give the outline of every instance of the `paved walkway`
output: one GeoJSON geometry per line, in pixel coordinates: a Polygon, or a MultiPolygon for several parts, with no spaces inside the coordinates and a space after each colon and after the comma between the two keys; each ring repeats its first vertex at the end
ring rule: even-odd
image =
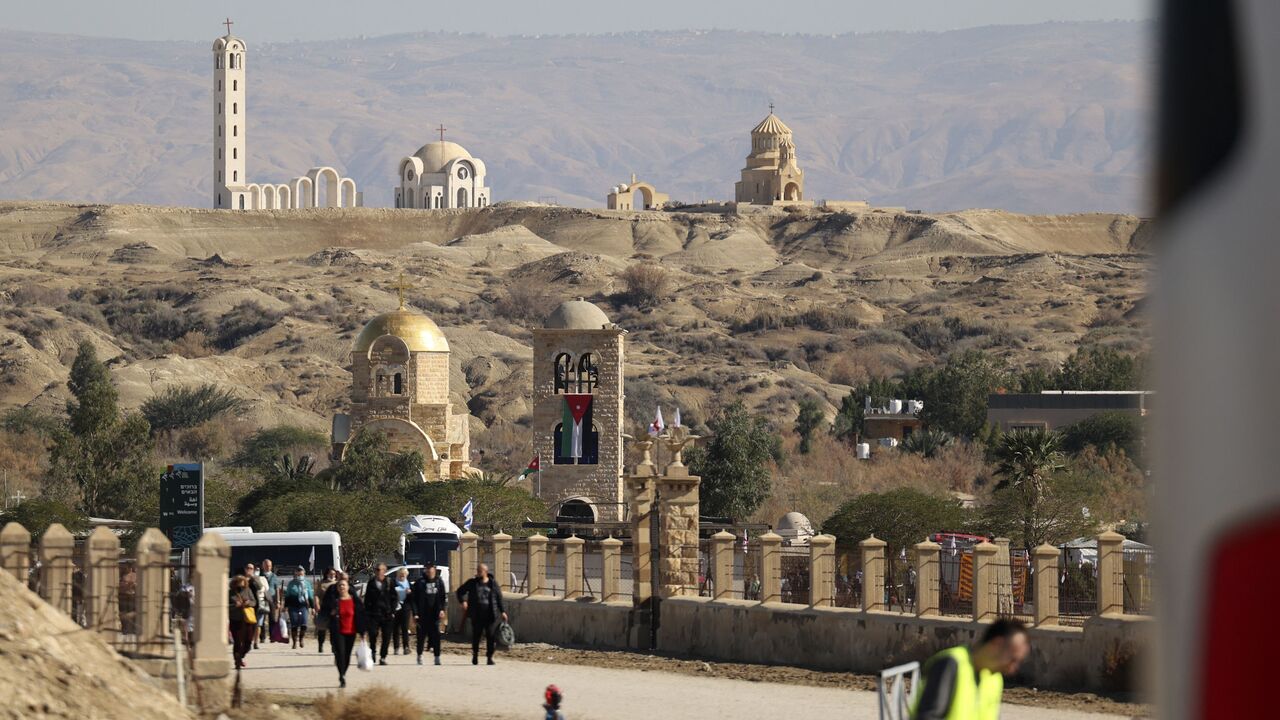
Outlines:
{"type": "MultiPolygon", "coordinates": [[[[469,719],[527,720],[541,717],[540,705],[544,686],[554,682],[565,692],[565,714],[572,720],[752,720],[804,716],[829,720],[878,718],[874,692],[742,681],[653,671],[615,669],[504,660],[499,654],[497,666],[471,666],[469,656],[445,653],[442,666],[417,666],[413,656],[389,656],[388,664],[363,673],[352,666],[347,678],[349,691],[380,684],[398,687],[435,712],[469,719]]],[[[294,651],[280,646],[252,651],[241,681],[249,688],[298,695],[329,693],[337,687],[337,676],[328,650],[321,656],[310,643],[306,651],[294,651]]],[[[1118,716],[1005,705],[1001,720],[1113,720],[1118,716]]]]}

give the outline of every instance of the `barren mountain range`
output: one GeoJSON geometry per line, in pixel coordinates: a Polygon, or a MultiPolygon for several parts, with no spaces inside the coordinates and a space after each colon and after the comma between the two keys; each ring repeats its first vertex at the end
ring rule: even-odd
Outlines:
{"type": "Polygon", "coordinates": [[[451,344],[453,401],[469,409],[476,445],[518,455],[527,446],[532,374],[529,330],[563,299],[585,296],[627,330],[627,411],[634,423],[651,416],[655,403],[680,406],[690,423],[707,417],[714,405],[737,397],[789,428],[799,398],[816,395],[830,413],[855,382],[935,361],[952,351],[980,347],[1017,365],[1062,360],[1083,342],[1140,350],[1147,344],[1140,302],[1146,291],[1148,223],[1129,215],[1030,216],[983,210],[936,215],[877,210],[838,212],[799,208],[750,215],[597,211],[514,203],[467,211],[330,210],[246,212],[48,203],[0,203],[0,407],[61,408],[69,365],[80,338],[91,338],[110,367],[127,408],[170,385],[212,382],[250,402],[238,422],[249,428],[285,423],[323,430],[348,399],[350,344],[365,321],[397,306],[397,279],[402,272],[411,286],[407,300],[439,323],[451,344]],[[637,264],[663,268],[668,285],[642,310],[627,298],[621,272],[637,264]]]}
{"type": "MultiPolygon", "coordinates": [[[[1095,211],[1141,213],[1145,206],[1141,182],[1146,162],[1150,23],[1110,22],[987,27],[940,33],[884,33],[817,36],[722,32],[673,32],[578,36],[498,37],[450,34],[413,34],[329,42],[257,43],[253,27],[235,27],[248,43],[248,170],[251,180],[283,182],[315,165],[331,164],[357,180],[370,206],[389,206],[397,160],[436,137],[437,124],[488,164],[495,200],[553,199],[563,205],[601,206],[608,188],[636,173],[683,202],[728,198],[748,148],[748,132],[774,104],[793,130],[811,199],[856,199],[935,212],[980,207],[1039,213],[1095,211]]],[[[212,56],[207,43],[144,42],[0,31],[0,198],[209,206],[212,190],[212,56]]]]}

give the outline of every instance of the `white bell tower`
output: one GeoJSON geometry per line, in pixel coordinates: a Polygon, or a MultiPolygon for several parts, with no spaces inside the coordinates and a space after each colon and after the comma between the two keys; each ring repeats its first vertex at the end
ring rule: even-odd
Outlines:
{"type": "Polygon", "coordinates": [[[247,192],[246,155],[246,114],[245,59],[247,48],[242,40],[231,35],[230,28],[233,23],[227,18],[227,34],[215,40],[213,50],[215,63],[214,112],[214,208],[219,209],[253,209],[251,195],[247,192]]]}

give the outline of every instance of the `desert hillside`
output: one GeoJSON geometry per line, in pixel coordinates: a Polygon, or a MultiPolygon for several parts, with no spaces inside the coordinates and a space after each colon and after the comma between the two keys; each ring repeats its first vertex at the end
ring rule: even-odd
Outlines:
{"type": "Polygon", "coordinates": [[[797,398],[815,394],[833,407],[853,384],[871,375],[889,375],[964,348],[983,348],[1016,364],[1062,360],[1083,340],[1135,350],[1146,346],[1139,304],[1146,290],[1148,223],[1125,215],[1026,216],[985,210],[933,215],[874,210],[852,213],[807,209],[750,215],[607,212],[512,204],[471,211],[324,210],[238,213],[136,206],[0,203],[0,406],[58,407],[65,399],[67,370],[79,338],[90,337],[109,361],[125,407],[134,407],[167,385],[213,382],[251,401],[241,422],[249,427],[287,423],[327,430],[329,417],[346,403],[350,341],[369,317],[396,307],[399,273],[412,285],[407,300],[441,325],[452,346],[454,398],[472,413],[473,436],[496,447],[526,442],[532,367],[528,329],[564,298],[582,296],[597,303],[628,332],[628,414],[637,421],[652,414],[654,403],[678,404],[694,422],[721,400],[738,397],[789,425],[797,398]],[[669,287],[644,310],[633,305],[618,274],[637,263],[664,268],[669,287]]]}
{"type": "MultiPolygon", "coordinates": [[[[608,189],[636,173],[683,202],[730,198],[749,146],[748,132],[774,104],[793,131],[810,198],[853,199],[934,211],[993,206],[1022,212],[1143,211],[1153,23],[1088,22],[986,27],[944,32],[809,35],[695,31],[516,37],[423,33],[323,42],[263,43],[248,24],[234,27],[247,42],[248,177],[257,182],[284,182],[316,165],[333,165],[358,182],[369,206],[389,206],[398,160],[434,138],[437,125],[487,163],[495,200],[555,198],[564,205],[603,206],[608,189]]],[[[212,39],[224,29],[213,23],[207,42],[146,42],[0,31],[0,198],[208,206],[212,198],[212,39]]]]}

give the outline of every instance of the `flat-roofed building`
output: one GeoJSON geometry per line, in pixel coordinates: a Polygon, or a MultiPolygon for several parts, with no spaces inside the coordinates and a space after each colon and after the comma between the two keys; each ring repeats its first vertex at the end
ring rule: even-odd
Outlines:
{"type": "Polygon", "coordinates": [[[1044,391],[1037,394],[990,394],[988,404],[987,422],[1006,432],[1021,429],[1037,429],[1056,430],[1104,412],[1121,412],[1143,417],[1148,413],[1153,393],[1149,391],[1044,391]]]}

